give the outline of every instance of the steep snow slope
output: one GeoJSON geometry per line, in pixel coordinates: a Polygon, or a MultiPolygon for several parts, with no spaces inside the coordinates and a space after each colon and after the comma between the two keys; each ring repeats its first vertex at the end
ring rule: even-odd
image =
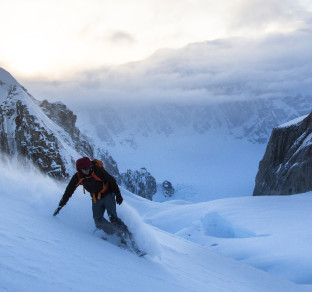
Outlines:
{"type": "Polygon", "coordinates": [[[19,84],[14,77],[5,70],[4,69],[0,67],[0,78],[1,82],[14,85],[19,86],[19,84]]]}
{"type": "Polygon", "coordinates": [[[0,254],[1,258],[0,269],[0,291],[97,291],[101,290],[116,291],[254,291],[311,291],[308,286],[304,287],[270,275],[244,264],[224,257],[215,253],[212,248],[193,243],[146,224],[140,219],[143,214],[138,214],[132,209],[140,204],[145,210],[145,214],[153,210],[154,203],[132,195],[124,191],[125,203],[118,208],[118,212],[136,236],[139,244],[151,254],[145,258],[140,258],[107,242],[92,234],[93,226],[89,200],[83,194],[76,194],[56,218],[51,215],[60,198],[64,185],[58,185],[53,181],[31,170],[26,171],[2,164],[0,182],[1,189],[0,196],[0,254]]]}

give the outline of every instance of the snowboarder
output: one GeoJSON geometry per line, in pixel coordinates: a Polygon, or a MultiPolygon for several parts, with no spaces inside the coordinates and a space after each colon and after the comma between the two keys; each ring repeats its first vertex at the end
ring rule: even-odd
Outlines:
{"type": "Polygon", "coordinates": [[[76,160],[76,165],[77,173],[74,174],[70,181],[58,206],[53,215],[54,217],[58,214],[62,207],[64,207],[76,189],[81,184],[89,192],[92,198],[92,205],[93,217],[95,224],[98,229],[101,229],[108,234],[116,233],[119,235],[128,231],[127,227],[117,215],[116,210],[116,202],[120,205],[124,201],[115,179],[101,166],[101,161],[95,160],[91,161],[87,156],[76,160]],[[105,209],[107,212],[110,222],[104,218],[105,209]]]}

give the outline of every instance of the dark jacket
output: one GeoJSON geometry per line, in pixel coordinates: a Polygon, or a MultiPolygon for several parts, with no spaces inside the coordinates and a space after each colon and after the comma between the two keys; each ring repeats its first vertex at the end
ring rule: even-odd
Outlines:
{"type": "Polygon", "coordinates": [[[103,188],[103,182],[108,184],[108,189],[100,196],[103,197],[109,193],[114,193],[117,197],[121,196],[120,191],[115,179],[104,169],[100,167],[93,166],[94,174],[103,181],[98,181],[92,176],[90,171],[90,175],[86,176],[80,172],[74,174],[69,183],[59,204],[61,207],[65,206],[68,201],[78,186],[79,178],[84,178],[82,184],[87,191],[91,194],[98,194],[103,188]]]}

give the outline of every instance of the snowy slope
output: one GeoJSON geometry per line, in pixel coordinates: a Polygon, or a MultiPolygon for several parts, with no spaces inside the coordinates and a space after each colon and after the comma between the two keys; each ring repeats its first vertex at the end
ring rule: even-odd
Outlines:
{"type": "MultiPolygon", "coordinates": [[[[57,217],[51,216],[61,197],[64,187],[30,169],[27,171],[1,163],[0,191],[0,258],[0,291],[159,291],[312,291],[309,286],[298,285],[256,269],[244,263],[233,260],[216,253],[215,248],[186,240],[174,234],[178,230],[185,224],[172,219],[171,210],[177,219],[184,219],[186,209],[175,204],[150,202],[124,191],[125,203],[118,208],[118,212],[136,236],[139,245],[151,254],[145,258],[140,258],[101,239],[92,232],[94,228],[91,216],[91,201],[78,190],[74,196],[57,217]],[[158,218],[157,225],[165,230],[157,228],[143,222],[155,220],[157,216],[168,223],[162,227],[158,218]],[[161,213],[162,208],[166,213],[161,213]]],[[[202,214],[203,205],[184,205],[189,208],[202,214]]],[[[254,222],[254,227],[261,228],[261,222],[254,222]]],[[[245,210],[243,204],[240,209],[245,210]]]]}
{"type": "Polygon", "coordinates": [[[312,285],[312,271],[311,266],[312,260],[311,251],[312,233],[310,227],[310,223],[312,219],[311,209],[312,201],[312,192],[294,196],[258,197],[241,197],[194,204],[188,204],[182,201],[175,201],[158,204],[152,202],[147,209],[144,202],[132,201],[134,205],[146,222],[165,231],[196,243],[222,254],[297,283],[312,285]]]}
{"type": "Polygon", "coordinates": [[[12,75],[2,68],[0,66],[0,78],[1,82],[8,84],[19,86],[20,85],[12,75]]]}
{"type": "Polygon", "coordinates": [[[280,128],[286,128],[291,126],[296,125],[303,121],[308,115],[303,115],[305,116],[298,117],[283,124],[277,127],[280,128]]]}

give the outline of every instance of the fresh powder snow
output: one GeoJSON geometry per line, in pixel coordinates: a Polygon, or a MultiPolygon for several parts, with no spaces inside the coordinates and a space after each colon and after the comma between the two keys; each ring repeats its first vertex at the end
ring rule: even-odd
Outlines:
{"type": "Polygon", "coordinates": [[[0,233],[0,291],[181,291],[312,291],[311,280],[312,263],[310,254],[312,235],[309,227],[311,219],[310,206],[312,202],[311,194],[289,197],[247,197],[226,199],[197,204],[190,204],[183,201],[173,201],[162,203],[149,201],[123,190],[124,202],[117,210],[119,215],[129,227],[141,249],[149,253],[143,258],[101,239],[95,230],[91,209],[91,201],[89,195],[84,195],[82,189],[78,188],[68,203],[56,217],[52,216],[66,186],[43,175],[30,166],[26,170],[14,162],[6,163],[2,162],[0,167],[1,173],[0,212],[1,216],[0,233]]]}

